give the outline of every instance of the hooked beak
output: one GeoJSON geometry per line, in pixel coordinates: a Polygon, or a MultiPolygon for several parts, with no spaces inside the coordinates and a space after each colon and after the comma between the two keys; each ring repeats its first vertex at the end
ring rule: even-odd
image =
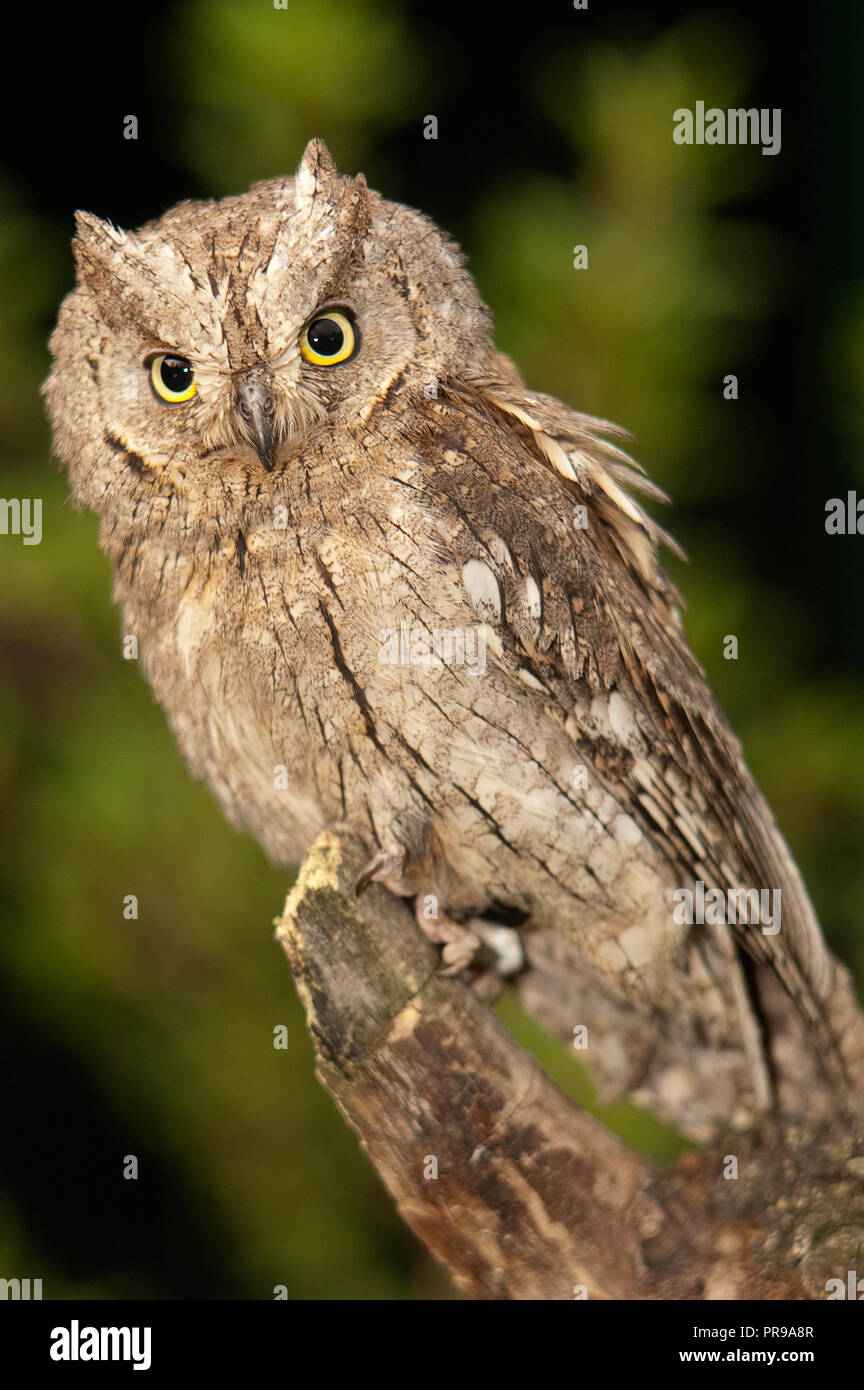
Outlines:
{"type": "Polygon", "coordinates": [[[260,376],[250,376],[238,383],[236,390],[236,405],[244,423],[244,435],[257,453],[262,465],[268,473],[273,469],[274,452],[278,439],[275,418],[275,404],[270,387],[260,376]]]}

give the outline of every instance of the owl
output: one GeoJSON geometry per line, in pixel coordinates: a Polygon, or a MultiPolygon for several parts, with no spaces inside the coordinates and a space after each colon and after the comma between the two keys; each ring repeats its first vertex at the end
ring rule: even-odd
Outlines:
{"type": "Polygon", "coordinates": [[[773,1111],[826,1113],[859,1102],[864,1033],[848,974],[828,951],[796,865],[687,644],[676,593],[657,556],[668,538],[637,497],[663,498],[621,447],[625,432],[530,389],[492,340],[491,319],[456,246],[427,218],[338,173],[323,142],[311,141],[294,176],[258,183],[242,196],[180,205],[131,233],[82,212],[76,220],[77,283],[61,307],[45,390],[57,454],[68,470],[74,502],[98,513],[126,633],[137,635],[143,668],[194,777],[206,780],[230,822],[251,832],[278,864],[296,865],[323,828],[349,826],[369,847],[358,891],[374,880],[415,903],[417,924],[443,946],[443,966],[468,982],[545,967],[565,1000],[564,1031],[578,1028],[602,1099],[627,1094],[699,1141],[773,1111]]]}

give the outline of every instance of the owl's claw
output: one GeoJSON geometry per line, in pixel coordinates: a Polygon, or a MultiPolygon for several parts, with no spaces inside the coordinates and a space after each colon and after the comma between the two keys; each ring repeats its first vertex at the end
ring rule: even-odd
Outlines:
{"type": "Polygon", "coordinates": [[[501,979],[517,974],[524,966],[525,959],[520,936],[516,930],[475,918],[467,924],[458,923],[446,914],[438,912],[433,916],[427,915],[429,898],[419,894],[414,904],[416,919],[427,937],[437,944],[444,943],[442,954],[444,967],[440,973],[446,976],[454,976],[468,971],[471,988],[480,996],[491,1001],[501,993],[501,979]]]}
{"type": "Polygon", "coordinates": [[[446,975],[454,975],[469,966],[480,947],[480,939],[469,927],[457,922],[444,912],[439,911],[437,897],[419,894],[415,900],[415,917],[424,934],[435,944],[443,944],[442,958],[447,967],[442,973],[446,975]]]}
{"type": "Polygon", "coordinates": [[[470,967],[481,945],[480,939],[468,928],[457,923],[451,923],[450,926],[458,933],[450,936],[442,950],[442,959],[446,967],[439,972],[446,976],[455,976],[470,967]]]}
{"type": "Polygon", "coordinates": [[[357,897],[361,896],[372,882],[380,883],[398,896],[409,896],[409,891],[403,879],[406,855],[404,848],[391,844],[379,850],[369,861],[358,876],[355,885],[355,893],[357,897]]]}
{"type": "MultiPolygon", "coordinates": [[[[484,999],[492,1000],[500,994],[502,978],[517,974],[524,966],[525,960],[519,931],[474,917],[468,924],[460,923],[438,908],[438,898],[432,894],[415,894],[415,917],[426,937],[436,945],[443,945],[441,975],[451,977],[465,973],[473,990],[484,999]]],[[[405,876],[406,850],[392,843],[378,850],[358,875],[355,885],[355,894],[360,897],[372,882],[379,883],[398,896],[411,896],[413,891],[405,876]]]]}

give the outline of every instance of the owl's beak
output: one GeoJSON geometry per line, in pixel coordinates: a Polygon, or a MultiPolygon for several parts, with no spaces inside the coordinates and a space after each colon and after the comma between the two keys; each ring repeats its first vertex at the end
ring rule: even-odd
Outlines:
{"type": "Polygon", "coordinates": [[[262,465],[269,473],[273,468],[275,446],[278,442],[275,412],[275,404],[270,387],[261,376],[251,375],[240,381],[236,388],[236,405],[243,422],[242,432],[257,453],[262,465]]]}

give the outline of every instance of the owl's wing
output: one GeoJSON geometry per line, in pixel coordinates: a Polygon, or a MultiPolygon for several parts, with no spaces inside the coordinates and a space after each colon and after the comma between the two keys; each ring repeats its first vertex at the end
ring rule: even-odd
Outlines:
{"type": "Polygon", "coordinates": [[[768,806],[744,763],[739,744],[713,698],[685,639],[675,589],[657,561],[658,544],[668,539],[627,488],[662,496],[609,437],[622,432],[564,407],[554,398],[527,392],[505,358],[494,378],[448,385],[426,407],[417,447],[435,455],[434,505],[444,518],[450,552],[459,566],[479,556],[497,580],[500,597],[494,615],[504,654],[516,677],[536,682],[538,700],[546,697],[560,719],[586,709],[586,695],[619,690],[638,717],[639,747],[615,746],[615,730],[594,730],[595,766],[614,768],[614,793],[684,877],[721,890],[782,890],[782,931],[764,934],[759,923],[734,927],[747,953],[773,970],[829,1050],[834,1050],[821,1003],[831,992],[837,967],[826,947],[806,890],[768,806]]]}

